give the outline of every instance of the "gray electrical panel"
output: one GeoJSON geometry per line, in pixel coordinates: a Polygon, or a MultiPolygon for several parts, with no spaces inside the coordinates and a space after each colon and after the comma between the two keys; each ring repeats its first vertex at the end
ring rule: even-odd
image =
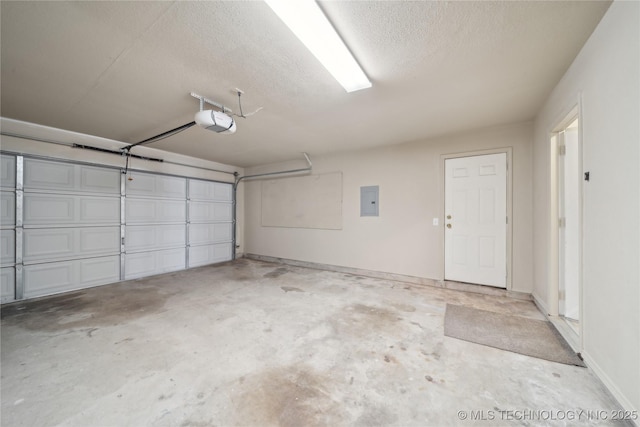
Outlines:
{"type": "Polygon", "coordinates": [[[361,204],[361,216],[379,216],[379,186],[366,186],[360,188],[361,204]]]}

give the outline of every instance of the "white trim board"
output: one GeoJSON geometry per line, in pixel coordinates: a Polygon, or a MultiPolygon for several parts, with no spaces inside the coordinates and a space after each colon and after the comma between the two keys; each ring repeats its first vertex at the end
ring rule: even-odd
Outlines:
{"type": "MultiPolygon", "coordinates": [[[[608,391],[609,391],[622,407],[626,411],[635,411],[639,414],[640,409],[633,407],[632,403],[627,399],[605,372],[586,351],[582,353],[583,359],[588,368],[592,370],[595,375],[601,382],[608,391]]],[[[633,425],[640,427],[639,420],[627,420],[633,425]]]]}
{"type": "Polygon", "coordinates": [[[261,261],[315,269],[329,271],[395,281],[418,285],[487,295],[507,297],[522,300],[531,300],[531,294],[487,286],[450,281],[444,281],[426,278],[362,269],[289,259],[246,253],[243,258],[261,261]]]}

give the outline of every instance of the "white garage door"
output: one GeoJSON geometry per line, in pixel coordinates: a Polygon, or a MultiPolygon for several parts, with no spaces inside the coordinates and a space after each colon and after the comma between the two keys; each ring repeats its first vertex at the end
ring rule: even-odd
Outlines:
{"type": "Polygon", "coordinates": [[[189,240],[188,265],[191,267],[231,260],[233,252],[233,203],[232,186],[228,184],[189,179],[189,213],[188,236],[189,240]]]}
{"type": "Polygon", "coordinates": [[[24,297],[29,298],[74,289],[114,282],[120,280],[120,172],[115,169],[33,159],[24,159],[23,245],[24,283],[24,297]]]}
{"type": "Polygon", "coordinates": [[[185,251],[186,247],[186,178],[149,174],[135,173],[132,180],[126,180],[125,221],[126,225],[125,232],[125,279],[130,279],[183,269],[186,265],[185,251]]]}
{"type": "Polygon", "coordinates": [[[3,154],[1,171],[2,221],[0,231],[2,302],[34,297],[152,275],[202,265],[231,260],[233,256],[233,197],[231,184],[149,173],[133,173],[131,181],[118,169],[30,158],[24,160],[23,174],[16,170],[16,156],[3,154]]]}

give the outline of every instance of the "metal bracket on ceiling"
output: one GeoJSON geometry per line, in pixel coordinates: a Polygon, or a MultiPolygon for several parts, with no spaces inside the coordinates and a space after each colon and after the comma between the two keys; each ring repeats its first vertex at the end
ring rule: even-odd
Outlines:
{"type": "Polygon", "coordinates": [[[200,108],[199,112],[204,110],[204,103],[205,103],[209,104],[221,110],[222,112],[227,113],[232,113],[232,110],[225,106],[193,92],[191,92],[190,95],[195,98],[199,100],[200,104],[200,108]]]}

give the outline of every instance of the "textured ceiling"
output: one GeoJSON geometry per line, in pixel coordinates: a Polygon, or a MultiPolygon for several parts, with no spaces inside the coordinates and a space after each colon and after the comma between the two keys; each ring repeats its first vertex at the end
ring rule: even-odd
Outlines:
{"type": "Polygon", "coordinates": [[[195,127],[150,146],[241,167],[299,158],[302,151],[315,155],[422,139],[482,127],[531,120],[606,11],[610,2],[564,1],[471,2],[349,1],[320,2],[322,7],[371,80],[373,88],[347,94],[263,2],[1,2],[1,116],[133,143],[192,121],[199,104],[189,93],[195,92],[238,110],[234,87],[242,88],[244,113],[263,107],[259,113],[239,121],[235,135],[221,135],[195,127]]]}

